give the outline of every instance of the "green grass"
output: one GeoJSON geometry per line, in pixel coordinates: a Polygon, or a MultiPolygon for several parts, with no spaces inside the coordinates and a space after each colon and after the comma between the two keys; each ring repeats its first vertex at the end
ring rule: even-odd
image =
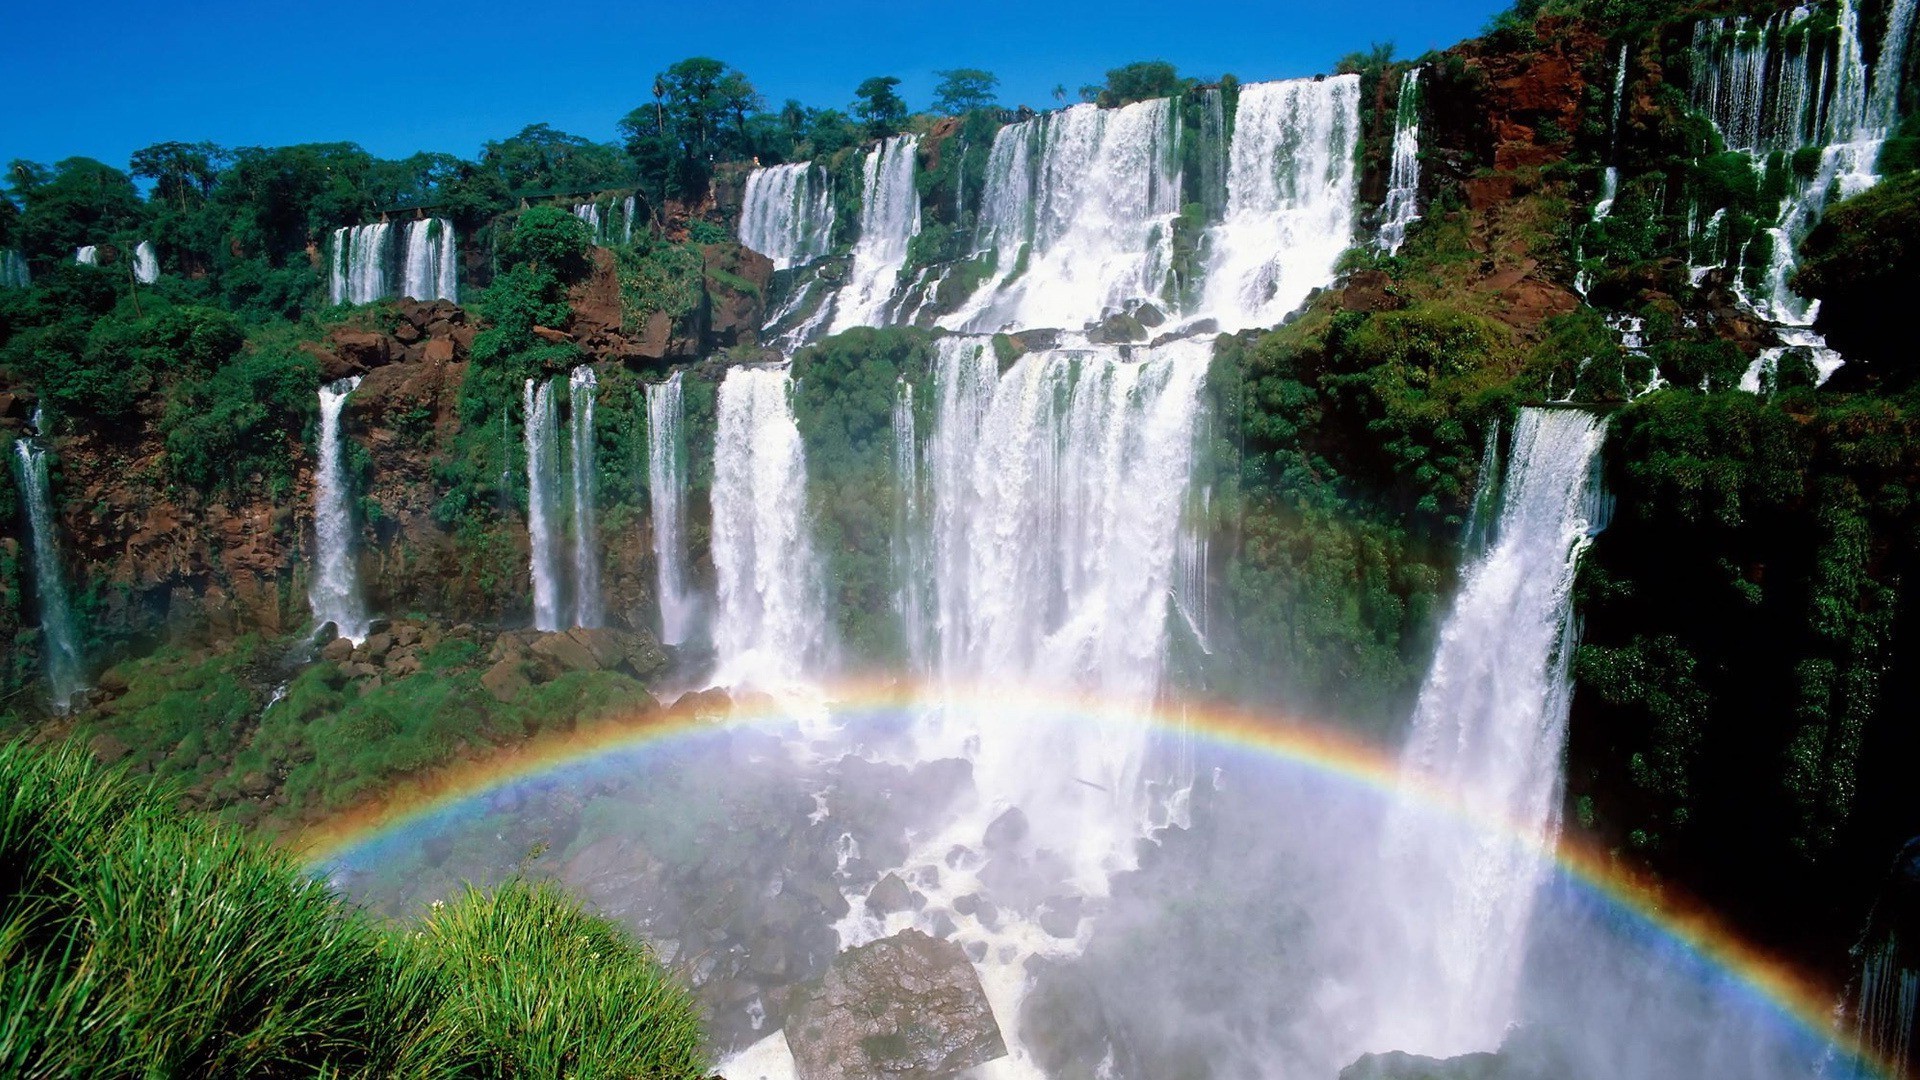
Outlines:
{"type": "Polygon", "coordinates": [[[471,892],[413,926],[379,924],[279,854],[226,827],[175,813],[171,793],[103,768],[75,747],[41,751],[16,742],[0,746],[0,1076],[260,1076],[639,1077],[694,1080],[706,1074],[694,1005],[641,945],[551,887],[511,881],[489,894],[471,892]]]}

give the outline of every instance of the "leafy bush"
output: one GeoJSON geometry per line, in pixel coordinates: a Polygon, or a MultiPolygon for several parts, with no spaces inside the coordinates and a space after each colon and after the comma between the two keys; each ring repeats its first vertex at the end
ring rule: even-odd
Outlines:
{"type": "Polygon", "coordinates": [[[0,1072],[10,1076],[246,1076],[343,1075],[474,1077],[624,1075],[690,1080],[706,1075],[694,1006],[641,945],[549,887],[510,881],[491,895],[473,893],[431,915],[415,932],[380,927],[282,855],[219,826],[179,817],[166,806],[166,793],[101,768],[76,746],[42,751],[16,741],[0,749],[0,1001],[0,1072]]]}
{"type": "Polygon", "coordinates": [[[315,394],[320,377],[317,361],[304,353],[274,348],[252,349],[203,380],[181,382],[175,389],[162,422],[170,474],[181,483],[207,491],[230,489],[258,475],[277,493],[288,489],[305,430],[317,410],[315,394]]]}

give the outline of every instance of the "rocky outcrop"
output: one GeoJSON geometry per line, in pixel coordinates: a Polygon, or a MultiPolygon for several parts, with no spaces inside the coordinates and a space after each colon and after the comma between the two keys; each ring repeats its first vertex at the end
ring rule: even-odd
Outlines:
{"type": "Polygon", "coordinates": [[[959,945],[911,930],[841,953],[818,984],[795,991],[785,1030],[800,1080],[824,1080],[933,1078],[949,1076],[1006,1055],[1006,1047],[975,971],[959,945]]]}

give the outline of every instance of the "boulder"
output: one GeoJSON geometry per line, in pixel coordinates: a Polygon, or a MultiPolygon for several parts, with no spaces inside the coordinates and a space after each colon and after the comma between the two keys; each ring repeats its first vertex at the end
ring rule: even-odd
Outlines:
{"type": "Polygon", "coordinates": [[[986,829],[983,838],[983,846],[989,851],[998,851],[1012,848],[1028,835],[1029,825],[1024,813],[1016,806],[1000,814],[986,829]]]}
{"type": "Polygon", "coordinates": [[[348,364],[359,370],[368,370],[385,365],[391,361],[391,340],[382,334],[344,329],[336,329],[330,336],[332,351],[348,364]]]}
{"type": "Polygon", "coordinates": [[[1005,1055],[1007,1049],[974,968],[960,946],[912,929],[840,954],[819,982],[798,988],[791,995],[785,1031],[799,1080],[901,1080],[950,1076],[1005,1055]]]}
{"type": "Polygon", "coordinates": [[[450,338],[438,338],[427,341],[422,356],[426,363],[442,364],[453,361],[455,357],[455,348],[454,341],[450,338]]]}
{"type": "Polygon", "coordinates": [[[355,651],[355,646],[349,638],[336,637],[325,645],[320,651],[320,658],[337,664],[349,660],[355,651]]]}
{"type": "Polygon", "coordinates": [[[887,873],[872,889],[867,896],[865,906],[869,914],[880,917],[915,907],[913,891],[896,873],[887,873]]]}
{"type": "Polygon", "coordinates": [[[1448,1059],[1438,1059],[1395,1051],[1365,1055],[1339,1073],[1339,1080],[1533,1080],[1533,1074],[1519,1069],[1502,1055],[1488,1052],[1472,1053],[1448,1059]]]}
{"type": "Polygon", "coordinates": [[[567,632],[545,633],[532,643],[530,650],[533,654],[563,672],[600,670],[602,666],[596,658],[593,652],[567,632]]]}
{"type": "Polygon", "coordinates": [[[481,677],[481,684],[495,699],[504,702],[510,701],[531,684],[520,661],[513,659],[502,659],[489,668],[481,677]]]}

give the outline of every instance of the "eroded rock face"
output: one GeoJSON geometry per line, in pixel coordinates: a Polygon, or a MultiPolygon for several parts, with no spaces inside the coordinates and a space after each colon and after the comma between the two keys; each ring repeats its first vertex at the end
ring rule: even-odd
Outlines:
{"type": "Polygon", "coordinates": [[[959,946],[912,929],[840,954],[819,983],[795,990],[785,1031],[800,1080],[945,1077],[1006,1055],[1006,1046],[975,971],[959,946]]]}

